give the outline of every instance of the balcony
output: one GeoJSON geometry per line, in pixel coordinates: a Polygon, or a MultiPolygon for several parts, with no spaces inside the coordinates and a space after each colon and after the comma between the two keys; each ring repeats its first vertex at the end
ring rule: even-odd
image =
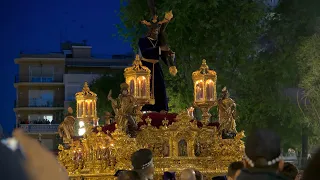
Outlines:
{"type": "Polygon", "coordinates": [[[35,109],[40,110],[60,110],[64,108],[64,99],[59,100],[45,99],[36,99],[22,98],[18,99],[20,100],[15,100],[14,103],[14,108],[24,109],[29,110],[35,109]]]}
{"type": "Polygon", "coordinates": [[[20,124],[20,128],[24,130],[24,132],[29,133],[34,133],[49,134],[53,134],[58,132],[58,128],[59,124],[20,124]]]}
{"type": "Polygon", "coordinates": [[[55,74],[51,76],[47,76],[41,75],[37,76],[33,75],[34,76],[28,75],[24,75],[18,74],[20,75],[15,75],[15,79],[14,80],[15,86],[20,85],[18,84],[33,85],[63,85],[63,74],[55,74]]]}

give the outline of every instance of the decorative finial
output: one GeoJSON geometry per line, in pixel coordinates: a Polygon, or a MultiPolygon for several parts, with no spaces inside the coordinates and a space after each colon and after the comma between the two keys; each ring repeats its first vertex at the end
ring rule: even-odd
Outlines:
{"type": "Polygon", "coordinates": [[[133,62],[133,66],[137,67],[142,66],[142,62],[141,61],[140,56],[141,55],[137,54],[134,61],[133,62]]]}
{"type": "Polygon", "coordinates": [[[147,124],[147,126],[151,126],[152,119],[148,116],[145,120],[147,124]]]}
{"type": "Polygon", "coordinates": [[[202,64],[206,64],[206,60],[204,58],[202,61],[202,64]]]}
{"type": "Polygon", "coordinates": [[[204,58],[202,61],[202,65],[200,67],[200,72],[204,74],[206,74],[208,72],[209,68],[207,64],[206,65],[206,61],[204,58]]]}
{"type": "Polygon", "coordinates": [[[162,120],[163,127],[164,126],[166,129],[168,127],[169,121],[170,120],[166,119],[166,116],[164,120],[162,120]]]}
{"type": "Polygon", "coordinates": [[[84,82],[83,91],[88,91],[86,92],[90,91],[90,89],[88,85],[88,82],[84,82]]]}

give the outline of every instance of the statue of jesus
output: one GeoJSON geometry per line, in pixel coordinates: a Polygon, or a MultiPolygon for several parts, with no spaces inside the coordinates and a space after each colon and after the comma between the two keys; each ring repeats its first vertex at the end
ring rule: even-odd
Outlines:
{"type": "Polygon", "coordinates": [[[165,34],[165,27],[170,21],[173,17],[172,11],[166,13],[165,17],[162,21],[158,21],[158,17],[155,12],[154,2],[148,5],[153,4],[150,8],[153,16],[151,22],[144,20],[141,22],[149,28],[148,32],[146,36],[142,38],[140,38],[138,43],[140,52],[142,57],[142,64],[150,69],[152,77],[151,80],[151,89],[152,95],[155,99],[155,105],[145,105],[142,109],[142,111],[168,112],[168,100],[165,87],[164,76],[161,66],[159,63],[160,58],[169,68],[169,71],[171,75],[175,76],[177,72],[175,61],[175,53],[171,50],[166,42],[165,34]]]}

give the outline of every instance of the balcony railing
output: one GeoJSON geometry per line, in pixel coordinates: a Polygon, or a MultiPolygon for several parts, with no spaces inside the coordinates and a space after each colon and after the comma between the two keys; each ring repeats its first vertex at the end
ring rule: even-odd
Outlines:
{"type": "Polygon", "coordinates": [[[54,83],[52,82],[59,83],[63,83],[63,74],[55,74],[51,76],[41,75],[23,75],[19,74],[21,75],[15,75],[15,83],[23,82],[40,83],[54,83]]]}
{"type": "Polygon", "coordinates": [[[59,124],[20,124],[20,128],[24,130],[24,132],[29,133],[54,133],[58,132],[58,128],[59,124]]]}
{"type": "Polygon", "coordinates": [[[64,99],[59,100],[45,99],[35,99],[23,98],[18,99],[20,100],[15,100],[14,104],[16,108],[17,107],[63,107],[64,105],[64,99]]]}

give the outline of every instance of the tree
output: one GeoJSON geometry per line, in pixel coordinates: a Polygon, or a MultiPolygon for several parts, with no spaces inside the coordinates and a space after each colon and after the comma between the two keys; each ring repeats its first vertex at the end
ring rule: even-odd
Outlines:
{"type": "Polygon", "coordinates": [[[320,117],[320,113],[318,110],[320,107],[320,102],[319,98],[320,92],[319,88],[320,68],[319,69],[320,61],[320,52],[319,54],[320,46],[320,40],[319,31],[313,35],[309,37],[304,38],[296,54],[298,58],[299,62],[300,87],[304,89],[305,91],[304,97],[307,103],[301,105],[301,110],[304,114],[305,118],[309,120],[306,125],[310,131],[310,135],[314,135],[312,136],[316,138],[311,139],[314,143],[318,144],[320,140],[318,136],[313,136],[319,134],[320,117]]]}
{"type": "MultiPolygon", "coordinates": [[[[193,83],[191,79],[191,73],[200,67],[202,58],[206,58],[209,65],[217,71],[219,76],[224,78],[219,78],[220,83],[229,86],[233,84],[226,79],[233,77],[240,62],[245,60],[253,49],[251,44],[256,38],[259,33],[259,27],[257,26],[263,14],[262,8],[257,4],[250,1],[222,0],[208,1],[189,0],[183,1],[162,0],[157,3],[158,11],[161,18],[165,11],[173,10],[174,16],[174,20],[168,25],[166,30],[168,35],[169,43],[176,53],[179,73],[176,77],[166,76],[168,91],[173,93],[170,102],[175,109],[180,109],[185,108],[192,100],[192,93],[193,83]],[[172,104],[174,96],[176,101],[180,103],[172,104]]],[[[123,24],[119,25],[119,34],[132,42],[132,46],[136,49],[137,40],[146,30],[139,22],[144,19],[150,19],[146,0],[132,0],[128,1],[122,1],[122,5],[120,14],[123,24]]]]}
{"type": "MultiPolygon", "coordinates": [[[[165,73],[167,82],[167,90],[169,94],[171,108],[175,110],[186,108],[193,100],[193,84],[191,78],[191,73],[199,68],[202,58],[206,59],[209,66],[217,72],[218,76],[217,88],[219,93],[223,86],[227,86],[232,96],[237,101],[239,114],[238,127],[250,133],[252,129],[261,128],[269,128],[278,132],[284,138],[284,147],[299,147],[301,135],[300,123],[305,121],[297,106],[284,96],[283,89],[290,87],[296,87],[299,81],[297,61],[293,52],[299,45],[301,36],[307,36],[312,32],[309,25],[314,21],[314,14],[305,10],[315,5],[315,0],[309,0],[304,4],[297,0],[283,0],[277,8],[269,10],[266,6],[256,1],[218,0],[211,1],[187,0],[183,1],[177,0],[159,0],[157,6],[160,17],[167,11],[173,9],[174,19],[167,28],[169,43],[176,52],[179,73],[176,77],[172,77],[165,73]]],[[[126,38],[136,48],[137,40],[146,31],[138,21],[150,18],[146,0],[123,0],[119,15],[123,23],[118,26],[119,34],[126,38]]]]}

